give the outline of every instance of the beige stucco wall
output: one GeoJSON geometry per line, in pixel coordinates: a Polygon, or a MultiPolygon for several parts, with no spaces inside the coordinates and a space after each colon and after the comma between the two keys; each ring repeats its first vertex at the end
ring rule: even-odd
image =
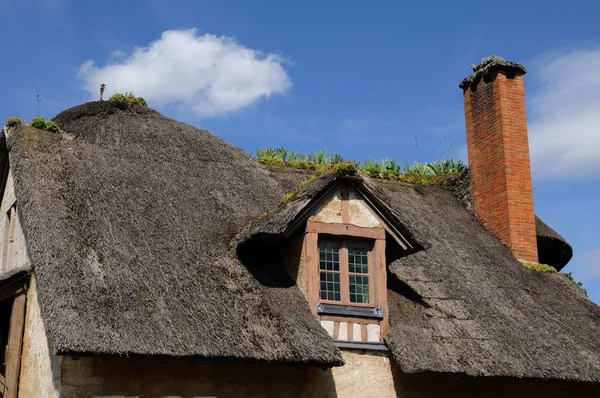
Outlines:
{"type": "Polygon", "coordinates": [[[478,378],[461,375],[436,374],[412,376],[402,374],[387,353],[373,353],[353,351],[342,351],[346,366],[325,370],[316,368],[288,365],[244,364],[197,362],[181,360],[122,359],[81,358],[77,360],[64,358],[61,378],[74,383],[63,389],[63,397],[91,397],[95,394],[112,396],[116,395],[133,396],[142,395],[148,398],[163,397],[264,397],[341,398],[400,397],[404,398],[523,397],[557,398],[562,397],[597,397],[600,392],[600,387],[573,383],[532,380],[478,378]]]}
{"type": "Polygon", "coordinates": [[[35,277],[32,276],[27,295],[27,301],[24,336],[21,360],[21,369],[19,383],[19,397],[38,397],[42,398],[59,397],[60,385],[61,357],[51,356],[49,348],[38,301],[37,294],[35,277]]]}
{"type": "Polygon", "coordinates": [[[21,224],[20,215],[18,211],[13,214],[15,221],[13,236],[14,240],[7,245],[3,244],[7,235],[7,228],[11,227],[7,219],[7,214],[16,201],[12,171],[9,172],[3,197],[0,206],[0,260],[0,271],[5,271],[26,265],[29,262],[26,243],[21,224]],[[9,257],[4,260],[5,255],[9,257]],[[8,249],[5,254],[5,248],[8,249]]]}
{"type": "MultiPolygon", "coordinates": [[[[350,224],[360,227],[373,228],[378,227],[382,227],[379,221],[362,197],[353,189],[349,189],[349,210],[350,224]]],[[[315,209],[314,214],[309,217],[309,220],[324,223],[342,223],[342,202],[340,189],[332,193],[320,206],[315,209]]]]}
{"type": "Polygon", "coordinates": [[[92,382],[95,394],[132,396],[143,395],[148,398],[170,396],[191,397],[195,396],[234,397],[362,397],[366,398],[396,396],[390,360],[387,355],[346,351],[342,353],[347,366],[326,370],[301,366],[283,365],[219,364],[178,360],[142,360],[83,358],[76,360],[65,358],[63,362],[62,380],[81,383],[77,397],[93,396],[86,389],[85,382],[92,382]]]}
{"type": "Polygon", "coordinates": [[[309,220],[318,222],[327,223],[342,223],[342,218],[341,205],[342,201],[341,196],[339,189],[331,193],[329,197],[323,202],[320,205],[309,218],[309,220]]]}
{"type": "Polygon", "coordinates": [[[364,200],[361,195],[351,188],[349,191],[349,206],[350,224],[360,227],[365,227],[369,228],[382,227],[379,221],[370,208],[364,200]]]}

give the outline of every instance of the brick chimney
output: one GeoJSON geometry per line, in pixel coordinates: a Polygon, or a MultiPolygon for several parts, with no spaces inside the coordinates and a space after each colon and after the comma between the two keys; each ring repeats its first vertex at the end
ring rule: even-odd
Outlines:
{"type": "Polygon", "coordinates": [[[518,259],[530,262],[538,262],[538,258],[530,164],[523,77],[527,70],[522,65],[510,62],[496,56],[483,58],[480,65],[473,65],[473,74],[461,82],[459,87],[463,89],[469,166],[471,172],[474,207],[479,219],[485,227],[511,249],[514,256],[518,259]]]}

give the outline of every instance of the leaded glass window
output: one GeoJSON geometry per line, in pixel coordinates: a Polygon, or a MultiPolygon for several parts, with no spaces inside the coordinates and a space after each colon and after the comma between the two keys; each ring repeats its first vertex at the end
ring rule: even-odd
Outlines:
{"type": "Polygon", "coordinates": [[[358,303],[367,304],[370,302],[369,291],[369,277],[368,252],[365,247],[358,247],[350,246],[348,249],[349,284],[349,301],[352,303],[358,303]]]}
{"type": "Polygon", "coordinates": [[[319,242],[320,294],[321,300],[341,301],[340,270],[340,244],[336,242],[319,242]]]}
{"type": "Polygon", "coordinates": [[[370,253],[373,245],[364,241],[348,239],[338,239],[325,237],[319,238],[318,248],[319,252],[319,296],[321,300],[347,303],[364,304],[371,304],[370,283],[371,276],[370,253]]]}

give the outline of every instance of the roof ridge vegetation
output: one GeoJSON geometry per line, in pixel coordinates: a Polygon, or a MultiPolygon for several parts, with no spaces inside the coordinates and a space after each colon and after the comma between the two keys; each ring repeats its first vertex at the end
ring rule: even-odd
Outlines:
{"type": "Polygon", "coordinates": [[[46,120],[41,117],[37,117],[33,118],[31,122],[29,123],[21,121],[21,119],[17,117],[9,117],[5,125],[8,127],[14,127],[21,124],[28,125],[35,128],[55,133],[60,133],[61,131],[59,127],[55,122],[50,120],[46,120]]]}
{"type": "Polygon", "coordinates": [[[335,169],[339,173],[355,175],[358,171],[373,178],[379,178],[426,185],[439,183],[450,177],[467,170],[467,166],[462,161],[453,159],[439,159],[433,162],[417,162],[403,166],[401,162],[391,159],[385,158],[380,161],[369,159],[360,162],[353,160],[345,160],[340,154],[334,154],[330,156],[325,152],[321,151],[312,154],[302,155],[295,151],[293,152],[282,147],[278,148],[261,148],[256,151],[257,161],[262,164],[288,167],[313,171],[318,174],[329,169],[335,169]]]}

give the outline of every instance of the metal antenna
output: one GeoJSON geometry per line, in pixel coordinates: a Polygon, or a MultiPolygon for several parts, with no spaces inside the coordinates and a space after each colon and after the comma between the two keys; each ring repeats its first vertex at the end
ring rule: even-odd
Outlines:
{"type": "Polygon", "coordinates": [[[103,101],[103,96],[106,86],[106,84],[102,83],[100,86],[100,101],[103,101]]]}
{"type": "Polygon", "coordinates": [[[419,148],[417,136],[415,136],[416,145],[417,153],[417,162],[421,163],[420,162],[419,148]]]}
{"type": "Polygon", "coordinates": [[[37,108],[37,112],[36,116],[39,117],[39,113],[40,103],[42,101],[39,94],[37,94],[36,97],[37,108]]]}

